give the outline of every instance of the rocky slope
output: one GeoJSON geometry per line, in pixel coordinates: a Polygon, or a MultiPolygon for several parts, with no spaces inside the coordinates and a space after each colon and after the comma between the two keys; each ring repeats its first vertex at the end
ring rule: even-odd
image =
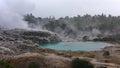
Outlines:
{"type": "Polygon", "coordinates": [[[38,52],[36,53],[42,52],[39,50],[42,50],[37,43],[44,42],[48,43],[49,42],[58,42],[62,40],[54,33],[45,31],[41,31],[27,30],[17,29],[9,30],[1,29],[0,32],[0,59],[5,58],[5,56],[14,55],[16,55],[28,52],[38,52]]]}
{"type": "Polygon", "coordinates": [[[5,30],[0,30],[0,40],[6,40],[4,41],[9,40],[9,41],[20,40],[31,40],[36,43],[44,42],[48,43],[46,42],[58,42],[62,40],[57,36],[57,34],[47,31],[41,31],[29,30],[19,29],[7,30],[3,29],[5,30]]]}

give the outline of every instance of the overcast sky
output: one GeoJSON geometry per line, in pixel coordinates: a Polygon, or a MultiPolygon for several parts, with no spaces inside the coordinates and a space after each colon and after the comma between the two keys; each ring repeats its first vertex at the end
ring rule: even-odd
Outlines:
{"type": "Polygon", "coordinates": [[[120,15],[120,0],[0,0],[0,22],[1,20],[0,25],[1,23],[5,25],[7,25],[3,23],[13,22],[13,20],[17,20],[14,22],[21,22],[20,20],[21,18],[22,20],[22,16],[20,15],[23,15],[27,13],[32,13],[36,16],[45,17],[54,16],[58,18],[58,17],[71,16],[75,16],[79,14],[80,15],[89,14],[93,15],[98,14],[103,14],[101,13],[114,15],[116,16],[120,15]],[[4,20],[8,19],[7,20],[7,21],[4,20]],[[19,20],[18,19],[19,18],[20,18],[19,20]]]}
{"type": "Polygon", "coordinates": [[[91,15],[104,13],[105,14],[120,15],[120,0],[0,0],[0,6],[3,6],[1,7],[0,8],[0,12],[2,8],[7,8],[13,11],[21,14],[30,13],[30,12],[36,15],[37,16],[45,17],[52,16],[60,17],[63,16],[74,16],[78,14],[81,15],[87,14],[91,14],[91,15]]]}
{"type": "Polygon", "coordinates": [[[39,16],[44,16],[42,17],[50,16],[50,15],[58,17],[65,16],[76,16],[77,14],[82,15],[87,14],[85,13],[93,15],[96,14],[100,14],[104,13],[105,14],[120,15],[120,0],[35,0],[33,1],[35,4],[35,8],[34,13],[39,16]]]}

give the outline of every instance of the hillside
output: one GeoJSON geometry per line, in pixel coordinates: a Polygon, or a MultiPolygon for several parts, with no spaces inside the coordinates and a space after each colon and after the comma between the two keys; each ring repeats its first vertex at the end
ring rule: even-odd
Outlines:
{"type": "Polygon", "coordinates": [[[57,19],[54,17],[43,18],[39,17],[35,17],[35,16],[31,14],[27,14],[24,16],[24,20],[27,21],[30,28],[43,29],[51,31],[57,33],[59,36],[60,34],[60,37],[64,39],[64,38],[68,38],[81,40],[85,37],[88,37],[90,40],[96,38],[97,36],[97,38],[109,36],[113,35],[120,34],[119,29],[120,31],[120,16],[113,16],[111,15],[107,16],[103,14],[99,15],[96,15],[92,16],[87,14],[82,16],[78,15],[79,16],[69,17],[70,16],[62,17],[57,19]]]}

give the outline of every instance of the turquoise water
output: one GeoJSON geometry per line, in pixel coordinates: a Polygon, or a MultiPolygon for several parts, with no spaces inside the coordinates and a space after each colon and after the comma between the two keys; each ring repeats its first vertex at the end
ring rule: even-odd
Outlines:
{"type": "Polygon", "coordinates": [[[98,42],[62,42],[58,43],[53,43],[55,44],[51,43],[45,44],[39,44],[42,46],[40,47],[47,48],[58,50],[66,50],[79,51],[77,50],[84,51],[92,51],[101,50],[99,49],[103,48],[108,45],[108,43],[98,42]]]}

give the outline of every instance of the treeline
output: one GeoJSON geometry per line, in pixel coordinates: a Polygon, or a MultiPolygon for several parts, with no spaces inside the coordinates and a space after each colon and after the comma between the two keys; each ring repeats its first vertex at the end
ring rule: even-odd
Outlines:
{"type": "Polygon", "coordinates": [[[57,19],[54,17],[43,18],[39,17],[35,17],[35,16],[31,14],[27,14],[24,16],[24,20],[28,22],[29,26],[29,27],[34,28],[40,28],[45,29],[58,33],[63,36],[66,37],[74,38],[78,38],[82,36],[98,36],[107,35],[118,34],[120,29],[120,16],[115,16],[109,15],[107,16],[103,14],[99,15],[96,15],[92,16],[87,14],[83,16],[77,15],[79,16],[71,17],[67,16],[63,18],[64,17],[62,17],[58,19],[57,19]]]}

